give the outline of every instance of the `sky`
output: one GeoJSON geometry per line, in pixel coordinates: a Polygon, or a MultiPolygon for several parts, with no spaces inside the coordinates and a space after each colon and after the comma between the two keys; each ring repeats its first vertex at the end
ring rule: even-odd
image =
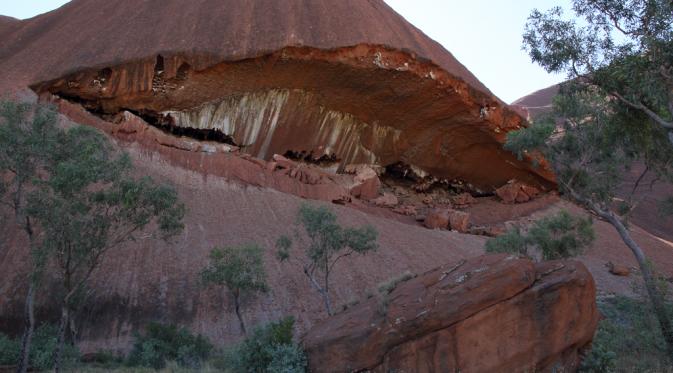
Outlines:
{"type": "MultiPolygon", "coordinates": [[[[521,49],[523,31],[526,20],[532,9],[536,8],[543,10],[559,5],[566,9],[570,8],[570,0],[420,0],[385,0],[388,4],[409,21],[447,49],[496,95],[506,102],[510,103],[520,97],[564,80],[565,76],[548,74],[540,67],[532,63],[526,52],[521,49]]],[[[0,0],[0,14],[25,19],[54,9],[68,2],[64,0],[0,0]]]]}

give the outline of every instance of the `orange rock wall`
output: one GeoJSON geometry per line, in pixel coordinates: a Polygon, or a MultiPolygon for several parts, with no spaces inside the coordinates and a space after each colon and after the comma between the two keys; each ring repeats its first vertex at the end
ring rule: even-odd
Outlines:
{"type": "Polygon", "coordinates": [[[400,285],[384,299],[376,297],[318,324],[303,339],[309,356],[311,369],[321,372],[344,372],[368,370],[379,372],[529,372],[573,371],[578,367],[580,351],[592,340],[598,321],[598,313],[595,301],[595,283],[587,270],[580,262],[564,261],[535,264],[529,261],[499,255],[481,257],[441,267],[400,285]]]}

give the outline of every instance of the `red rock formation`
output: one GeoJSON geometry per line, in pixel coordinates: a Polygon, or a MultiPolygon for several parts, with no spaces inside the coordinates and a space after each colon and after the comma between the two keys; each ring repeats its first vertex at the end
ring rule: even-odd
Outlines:
{"type": "Polygon", "coordinates": [[[512,204],[513,203],[521,203],[526,202],[534,198],[540,194],[540,191],[536,188],[521,182],[514,180],[512,180],[496,190],[496,194],[503,202],[512,204]]]}
{"type": "Polygon", "coordinates": [[[448,228],[449,224],[450,214],[448,209],[435,209],[430,211],[425,218],[424,223],[425,227],[432,229],[444,229],[448,228]]]}
{"type": "Polygon", "coordinates": [[[186,3],[178,0],[118,1],[113,4],[104,0],[75,0],[55,11],[20,23],[7,40],[0,56],[0,89],[28,86],[39,92],[50,92],[80,102],[90,109],[111,115],[127,109],[148,116],[160,124],[198,131],[214,131],[230,137],[245,152],[264,159],[290,151],[304,152],[316,158],[334,157],[340,169],[351,163],[378,164],[384,166],[402,161],[442,179],[460,179],[488,192],[513,177],[543,188],[553,187],[553,176],[543,169],[537,170],[500,148],[506,132],[524,125],[524,121],[495,97],[447,51],[404,20],[382,1],[260,0],[241,3],[233,0],[197,0],[186,3]]]}
{"type": "MultiPolygon", "coordinates": [[[[7,33],[7,35],[11,32],[15,30],[20,23],[20,21],[19,20],[14,18],[1,15],[0,16],[0,37],[4,38],[7,33]]],[[[0,55],[2,55],[2,52],[0,52],[0,55]]]]}
{"type": "Polygon", "coordinates": [[[498,255],[481,257],[442,267],[400,285],[390,294],[368,300],[315,326],[303,339],[312,371],[324,372],[345,372],[370,370],[374,372],[529,372],[574,371],[578,366],[580,351],[589,344],[597,327],[598,313],[595,301],[595,287],[592,277],[581,263],[570,261],[561,261],[538,264],[525,260],[498,255]]]}
{"type": "Polygon", "coordinates": [[[520,114],[529,120],[531,120],[543,114],[548,113],[552,110],[552,104],[553,98],[559,91],[559,85],[552,85],[552,86],[539,90],[516,100],[511,105],[512,108],[520,114]]]}
{"type": "Polygon", "coordinates": [[[449,225],[450,229],[455,230],[462,233],[468,233],[470,225],[470,215],[465,212],[454,210],[449,210],[449,225]]]}

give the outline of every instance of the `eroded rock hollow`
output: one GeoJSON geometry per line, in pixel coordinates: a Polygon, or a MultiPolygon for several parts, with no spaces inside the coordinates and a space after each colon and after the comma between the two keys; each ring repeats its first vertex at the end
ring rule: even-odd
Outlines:
{"type": "Polygon", "coordinates": [[[521,118],[484,92],[480,92],[430,62],[419,60],[407,53],[380,46],[362,44],[328,51],[311,48],[288,47],[260,57],[216,64],[203,70],[192,69],[189,58],[157,56],[155,60],[140,61],[96,70],[86,70],[32,86],[38,92],[48,92],[83,105],[94,113],[109,115],[125,110],[137,113],[150,123],[183,136],[199,134],[206,138],[230,141],[248,154],[267,160],[274,154],[299,154],[308,161],[331,160],[336,172],[351,164],[367,164],[387,166],[401,161],[439,179],[466,181],[477,189],[490,191],[514,178],[545,189],[552,184],[550,175],[516,159],[501,146],[505,133],[524,124],[521,118]]]}

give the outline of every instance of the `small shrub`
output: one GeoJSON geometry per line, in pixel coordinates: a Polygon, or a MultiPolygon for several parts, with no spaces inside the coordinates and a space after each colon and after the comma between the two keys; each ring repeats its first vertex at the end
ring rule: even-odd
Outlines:
{"type": "MultiPolygon", "coordinates": [[[[620,371],[629,372],[664,372],[673,371],[673,366],[668,359],[666,345],[662,335],[656,318],[651,310],[650,302],[622,297],[599,300],[598,305],[604,318],[600,323],[589,352],[582,362],[581,372],[599,373],[620,371]]],[[[668,304],[668,313],[673,315],[673,305],[668,304]]]]}
{"type": "Polygon", "coordinates": [[[262,372],[305,372],[307,361],[303,351],[300,347],[293,343],[293,335],[294,317],[289,317],[255,329],[251,335],[238,345],[226,352],[222,358],[213,363],[216,368],[235,373],[262,372]]]}
{"type": "Polygon", "coordinates": [[[9,337],[4,334],[0,333],[0,365],[12,365],[17,364],[19,359],[20,349],[20,345],[18,341],[10,339],[9,337]]]}
{"type": "Polygon", "coordinates": [[[200,335],[194,336],[185,328],[179,328],[173,325],[165,325],[157,323],[150,323],[147,327],[145,335],[137,335],[133,348],[128,358],[128,365],[135,366],[150,367],[156,369],[161,369],[165,367],[167,361],[176,361],[181,367],[195,368],[199,368],[202,362],[207,359],[213,348],[206,338],[200,335]]]}
{"type": "Polygon", "coordinates": [[[399,284],[411,280],[417,276],[409,271],[405,271],[405,272],[397,276],[390,279],[379,284],[377,288],[379,293],[384,294],[390,294],[399,284]]]}
{"type": "Polygon", "coordinates": [[[508,231],[504,234],[487,241],[485,246],[485,250],[490,253],[507,253],[521,255],[528,255],[528,247],[526,238],[523,236],[518,228],[515,228],[508,231]]]}
{"type": "MultiPolygon", "coordinates": [[[[52,369],[54,365],[54,360],[55,354],[58,344],[58,326],[50,324],[43,324],[35,330],[32,341],[32,345],[30,353],[30,362],[32,367],[38,371],[44,371],[52,369]]],[[[79,360],[79,352],[76,347],[66,343],[64,345],[63,358],[63,362],[65,366],[75,363],[79,360]]]]}
{"type": "Polygon", "coordinates": [[[525,235],[517,228],[511,230],[500,236],[488,241],[485,246],[485,250],[490,253],[510,253],[519,255],[532,256],[531,250],[535,248],[543,260],[552,260],[566,258],[580,255],[584,249],[594,241],[595,235],[590,217],[584,218],[573,216],[566,211],[562,211],[558,214],[540,219],[533,224],[525,235]]]}
{"type": "Polygon", "coordinates": [[[533,245],[537,246],[541,253],[544,260],[552,260],[576,256],[581,254],[584,248],[591,244],[595,238],[595,234],[592,226],[593,222],[589,216],[585,219],[573,216],[566,211],[562,211],[556,215],[544,218],[534,224],[528,233],[528,239],[533,245]]]}
{"type": "Polygon", "coordinates": [[[345,311],[359,304],[360,302],[360,301],[357,297],[353,297],[341,306],[341,312],[345,311]]]}
{"type": "Polygon", "coordinates": [[[302,373],[306,371],[307,359],[303,349],[295,344],[287,344],[283,345],[277,345],[272,347],[269,352],[271,360],[266,370],[267,373],[302,373]]]}
{"type": "MultiPolygon", "coordinates": [[[[32,340],[32,345],[29,358],[31,366],[38,371],[43,371],[53,369],[54,357],[57,346],[57,340],[58,326],[49,324],[43,324],[37,328],[34,332],[32,340]]],[[[18,363],[20,355],[20,338],[12,339],[0,332],[0,365],[14,365],[18,363]]],[[[64,363],[67,365],[76,362],[79,357],[79,352],[75,346],[64,344],[64,363]]]]}

